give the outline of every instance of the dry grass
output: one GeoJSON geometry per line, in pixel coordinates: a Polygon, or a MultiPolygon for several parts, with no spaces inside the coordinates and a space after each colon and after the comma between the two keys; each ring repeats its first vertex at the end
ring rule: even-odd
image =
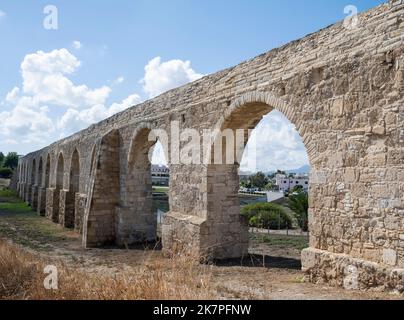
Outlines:
{"type": "Polygon", "coordinates": [[[58,263],[58,290],[48,290],[44,288],[43,282],[46,276],[43,271],[44,267],[48,263],[42,259],[16,246],[0,240],[0,299],[25,299],[46,300],[51,299],[74,300],[153,300],[174,299],[178,300],[201,299],[212,299],[216,298],[214,291],[211,286],[211,273],[208,266],[202,267],[193,264],[192,259],[181,258],[169,259],[159,262],[145,262],[142,267],[130,272],[124,272],[114,275],[100,275],[92,274],[58,263]]]}

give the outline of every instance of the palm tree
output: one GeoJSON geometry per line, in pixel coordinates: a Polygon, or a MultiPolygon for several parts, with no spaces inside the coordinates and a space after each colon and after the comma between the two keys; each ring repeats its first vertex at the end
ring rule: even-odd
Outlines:
{"type": "Polygon", "coordinates": [[[308,231],[308,195],[306,192],[302,191],[298,193],[290,196],[289,197],[289,202],[288,206],[291,210],[295,212],[297,220],[302,230],[303,231],[308,231]]]}

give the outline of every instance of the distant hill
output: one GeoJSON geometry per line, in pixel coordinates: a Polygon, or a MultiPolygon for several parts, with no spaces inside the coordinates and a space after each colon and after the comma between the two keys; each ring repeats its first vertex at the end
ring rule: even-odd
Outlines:
{"type": "MultiPolygon", "coordinates": [[[[288,174],[290,173],[303,174],[309,174],[311,170],[311,168],[309,165],[305,165],[301,167],[296,169],[286,170],[284,171],[288,174]]],[[[252,175],[255,173],[243,171],[239,173],[242,175],[247,175],[245,176],[252,175]]],[[[277,171],[269,171],[264,173],[267,175],[270,175],[276,172],[277,171]]]]}
{"type": "Polygon", "coordinates": [[[311,170],[311,167],[308,165],[306,165],[299,168],[285,171],[287,172],[285,173],[290,173],[305,174],[309,174],[311,170]]]}

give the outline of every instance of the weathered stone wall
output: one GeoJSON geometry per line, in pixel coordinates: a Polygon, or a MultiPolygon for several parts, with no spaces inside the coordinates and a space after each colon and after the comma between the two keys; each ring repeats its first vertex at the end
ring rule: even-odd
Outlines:
{"type": "MultiPolygon", "coordinates": [[[[137,136],[142,129],[169,129],[173,121],[178,121],[180,127],[196,129],[252,128],[272,109],[280,110],[297,128],[307,149],[312,169],[309,196],[310,248],[303,253],[303,265],[312,281],[332,281],[341,285],[350,283],[349,276],[359,280],[359,288],[371,286],[369,278],[376,279],[372,285],[400,288],[404,266],[404,61],[404,4],[400,1],[391,1],[359,16],[359,28],[347,29],[339,23],[240,64],[164,94],[125,111],[21,159],[18,190],[25,200],[31,202],[33,161],[45,160],[50,156],[50,186],[46,186],[46,210],[48,218],[58,214],[59,194],[54,192],[58,157],[62,154],[65,160],[62,190],[69,190],[70,162],[76,148],[80,156],[80,193],[86,195],[83,235],[84,245],[93,246],[112,242],[124,244],[144,238],[150,239],[156,227],[149,209],[150,185],[147,175],[148,166],[141,154],[151,145],[137,136]]],[[[172,164],[170,180],[170,212],[162,228],[163,245],[166,252],[182,250],[190,251],[202,257],[221,258],[240,256],[246,253],[247,235],[236,200],[237,164],[224,166],[172,164]]]]}

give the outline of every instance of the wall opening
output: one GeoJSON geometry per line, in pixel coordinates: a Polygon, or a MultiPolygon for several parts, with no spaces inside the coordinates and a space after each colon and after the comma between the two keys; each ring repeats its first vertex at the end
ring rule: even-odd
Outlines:
{"type": "Polygon", "coordinates": [[[125,210],[121,210],[122,215],[125,215],[126,226],[119,226],[121,235],[129,244],[149,242],[153,243],[161,237],[161,223],[164,216],[168,211],[169,206],[168,202],[169,172],[165,159],[163,149],[161,144],[155,140],[149,141],[150,128],[143,128],[136,132],[132,142],[131,151],[129,157],[128,173],[126,177],[128,186],[122,200],[122,206],[125,210]]]}
{"type": "Polygon", "coordinates": [[[151,163],[151,174],[153,194],[153,211],[156,216],[157,222],[157,238],[161,240],[161,230],[164,217],[168,214],[169,210],[169,193],[170,175],[170,171],[164,150],[162,145],[160,141],[157,141],[152,150],[151,163]]]}
{"type": "Polygon", "coordinates": [[[50,156],[48,153],[47,157],[45,169],[45,188],[49,188],[50,184],[50,156]]]}
{"type": "Polygon", "coordinates": [[[38,170],[38,174],[37,185],[38,187],[42,187],[43,171],[43,163],[42,156],[39,161],[38,170]]]}
{"type": "Polygon", "coordinates": [[[32,162],[31,175],[31,182],[30,180],[31,185],[35,185],[36,171],[36,161],[34,158],[32,162]]]}
{"type": "Polygon", "coordinates": [[[59,223],[60,207],[61,203],[60,202],[60,192],[63,188],[64,174],[64,158],[62,153],[60,153],[57,164],[56,173],[56,184],[54,196],[56,198],[54,202],[56,204],[56,208],[53,208],[53,213],[52,220],[57,223],[59,223]]]}

